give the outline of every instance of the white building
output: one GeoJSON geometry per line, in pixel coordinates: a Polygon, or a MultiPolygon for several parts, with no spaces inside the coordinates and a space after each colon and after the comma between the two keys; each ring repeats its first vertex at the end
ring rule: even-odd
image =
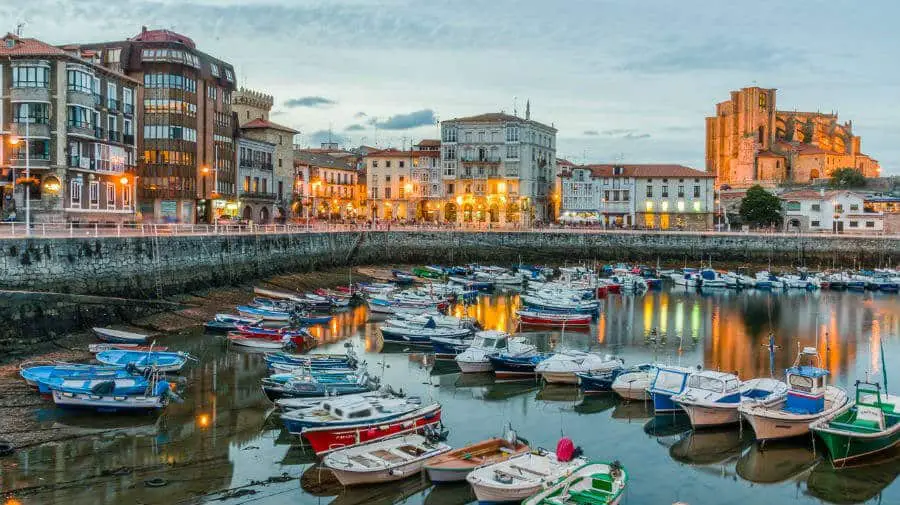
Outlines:
{"type": "Polygon", "coordinates": [[[528,225],[533,222],[550,220],[553,214],[551,197],[556,173],[556,129],[530,119],[530,106],[524,118],[502,113],[490,113],[444,121],[441,125],[441,157],[444,200],[440,208],[441,220],[462,223],[495,223],[499,225],[510,223],[528,225]]]}
{"type": "Polygon", "coordinates": [[[715,200],[714,175],[679,165],[648,164],[644,165],[593,165],[577,166],[560,174],[561,186],[561,197],[560,220],[564,222],[593,222],[612,227],[633,227],[653,229],[708,229],[712,228],[715,200]]]}
{"type": "Polygon", "coordinates": [[[875,233],[884,231],[884,214],[880,212],[867,211],[863,195],[848,191],[803,190],[781,194],[785,214],[784,225],[786,230],[794,230],[808,232],[821,231],[839,233],[849,232],[854,233],[875,233]]]}

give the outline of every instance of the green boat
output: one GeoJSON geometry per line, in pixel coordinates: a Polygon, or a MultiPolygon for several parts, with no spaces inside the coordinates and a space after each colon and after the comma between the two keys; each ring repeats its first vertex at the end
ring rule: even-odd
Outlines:
{"type": "Polygon", "coordinates": [[[810,428],[826,445],[834,464],[844,464],[849,461],[883,452],[900,443],[900,397],[890,395],[882,391],[879,384],[857,381],[856,386],[856,401],[847,405],[833,414],[811,423],[810,428]]]}
{"type": "Polygon", "coordinates": [[[423,267],[417,267],[412,269],[412,273],[416,276],[423,278],[434,279],[440,279],[445,275],[441,272],[437,272],[435,268],[423,267]]]}
{"type": "Polygon", "coordinates": [[[618,462],[610,463],[590,462],[578,468],[568,475],[547,488],[523,501],[522,505],[617,505],[622,497],[627,484],[628,476],[624,469],[618,462]]]}

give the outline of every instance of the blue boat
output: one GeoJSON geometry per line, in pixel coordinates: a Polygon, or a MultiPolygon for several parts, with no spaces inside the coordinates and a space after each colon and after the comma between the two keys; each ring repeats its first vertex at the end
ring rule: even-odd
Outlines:
{"type": "Polygon", "coordinates": [[[52,391],[54,403],[61,408],[87,409],[105,413],[110,412],[134,412],[160,410],[166,406],[170,397],[178,398],[171,391],[170,384],[165,381],[154,382],[154,384],[137,394],[122,394],[116,391],[112,381],[96,385],[86,392],[80,388],[61,387],[52,391]]]}
{"type": "Polygon", "coordinates": [[[272,321],[289,321],[291,318],[291,313],[286,311],[274,310],[263,308],[248,306],[239,306],[235,308],[242,316],[262,319],[272,321]]]}
{"type": "Polygon", "coordinates": [[[290,380],[299,376],[305,376],[312,377],[317,382],[329,384],[348,382],[354,382],[358,380],[359,376],[356,370],[345,369],[341,370],[321,370],[317,371],[311,370],[298,370],[297,372],[275,373],[270,375],[267,379],[275,383],[284,384],[290,380]]]}
{"type": "MultiPolygon", "coordinates": [[[[59,365],[46,365],[30,367],[21,370],[20,374],[30,386],[36,387],[41,394],[50,394],[51,390],[66,385],[76,387],[76,381],[108,381],[122,379],[140,379],[141,385],[133,384],[135,388],[140,388],[135,392],[141,392],[146,388],[147,382],[142,376],[133,374],[132,371],[117,367],[73,364],[61,364],[59,365]]],[[[127,385],[123,383],[123,387],[127,385]]]]}
{"type": "Polygon", "coordinates": [[[473,342],[473,338],[458,339],[454,338],[432,337],[431,342],[436,360],[453,360],[459,354],[468,348],[473,342]]]}
{"type": "Polygon", "coordinates": [[[682,411],[681,407],[670,398],[674,395],[678,395],[685,390],[688,379],[695,370],[684,367],[674,366],[658,365],[653,373],[648,391],[653,401],[655,413],[668,413],[682,411]]]}
{"type": "Polygon", "coordinates": [[[651,365],[642,365],[634,367],[614,369],[609,371],[594,373],[575,373],[579,381],[579,388],[585,394],[598,394],[611,392],[613,383],[617,377],[624,373],[639,372],[639,371],[646,372],[650,371],[651,365]]]}
{"type": "Polygon", "coordinates": [[[262,388],[267,397],[272,401],[282,398],[306,398],[344,395],[362,393],[375,390],[377,386],[377,381],[373,380],[366,374],[361,374],[354,380],[335,382],[325,382],[319,381],[312,377],[295,377],[284,383],[280,383],[267,378],[262,380],[262,388]]]}
{"type": "Polygon", "coordinates": [[[124,367],[132,365],[139,370],[143,371],[147,369],[153,368],[162,372],[172,372],[181,370],[187,362],[187,355],[178,352],[136,351],[122,350],[107,350],[97,354],[96,359],[102,363],[108,365],[124,367]]]}
{"type": "Polygon", "coordinates": [[[549,354],[540,354],[529,356],[514,356],[502,353],[488,356],[497,379],[506,381],[535,379],[536,375],[535,368],[537,364],[547,359],[549,354]]]}
{"type": "Polygon", "coordinates": [[[313,325],[320,324],[327,324],[332,320],[333,316],[329,315],[324,315],[304,314],[302,313],[294,316],[294,321],[301,324],[313,325]]]}
{"type": "Polygon", "coordinates": [[[338,355],[293,355],[285,353],[271,353],[265,355],[264,359],[270,365],[275,363],[296,365],[299,366],[307,366],[314,369],[341,368],[352,368],[356,362],[355,356],[349,355],[342,356],[338,355]]]}

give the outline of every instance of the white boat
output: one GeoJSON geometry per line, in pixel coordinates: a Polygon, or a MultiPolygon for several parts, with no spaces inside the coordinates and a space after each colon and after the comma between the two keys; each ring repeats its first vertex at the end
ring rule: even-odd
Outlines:
{"type": "Polygon", "coordinates": [[[348,395],[322,400],[317,407],[296,409],[285,412],[281,416],[281,420],[290,433],[299,433],[305,428],[334,427],[366,423],[376,424],[407,415],[421,408],[423,403],[419,397],[388,397],[348,395]]]}
{"type": "Polygon", "coordinates": [[[391,342],[415,345],[431,346],[431,338],[436,337],[462,339],[472,334],[472,330],[468,328],[448,328],[408,327],[394,326],[385,324],[380,327],[379,330],[385,342],[391,342]]]}
{"type": "Polygon", "coordinates": [[[535,368],[536,373],[549,383],[578,384],[577,373],[597,373],[610,372],[623,367],[623,360],[614,356],[574,350],[565,350],[557,353],[537,364],[535,368]]]}
{"type": "Polygon", "coordinates": [[[112,343],[145,343],[149,340],[150,336],[146,334],[142,334],[107,328],[94,327],[92,330],[101,341],[112,343]]]}
{"type": "Polygon", "coordinates": [[[622,290],[626,292],[633,292],[640,293],[644,292],[648,289],[648,285],[646,281],[643,277],[629,273],[618,273],[609,278],[614,283],[620,285],[622,290]]]}
{"type": "Polygon", "coordinates": [[[762,285],[766,285],[772,289],[784,289],[784,282],[776,276],[767,271],[761,271],[756,274],[756,280],[758,286],[762,285]]]}
{"type": "Polygon", "coordinates": [[[785,287],[789,289],[808,289],[810,286],[809,280],[804,276],[792,274],[787,275],[783,275],[781,279],[785,287]]]}
{"type": "Polygon", "coordinates": [[[645,401],[651,398],[647,390],[650,384],[652,369],[652,365],[642,365],[621,373],[612,383],[611,389],[624,399],[645,401]]]}
{"type": "Polygon", "coordinates": [[[285,345],[285,343],[280,341],[257,337],[248,337],[238,333],[234,332],[227,337],[230,344],[241,347],[264,350],[281,350],[285,345]]]}
{"type": "Polygon", "coordinates": [[[839,388],[826,385],[826,379],[829,372],[817,366],[799,364],[803,358],[818,360],[815,348],[807,347],[801,351],[794,365],[786,370],[786,381],[789,387],[786,396],[762,401],[743,401],[739,408],[741,414],[753,428],[757,439],[761,441],[786,438],[809,434],[809,424],[819,419],[826,417],[841,409],[849,401],[846,392],[839,388]]]}
{"type": "Polygon", "coordinates": [[[739,407],[743,399],[762,401],[786,396],[788,386],[783,382],[774,379],[758,378],[743,382],[734,374],[715,371],[699,371],[691,374],[686,388],[681,394],[673,396],[671,400],[676,403],[687,413],[694,428],[700,428],[738,423],[740,419],[739,407]]]}
{"type": "MultiPolygon", "coordinates": [[[[285,412],[292,411],[302,411],[320,408],[323,402],[330,398],[316,397],[310,398],[300,397],[286,397],[275,400],[275,404],[278,409],[285,412]]],[[[346,395],[339,397],[348,399],[352,398],[363,399],[381,399],[400,398],[400,396],[388,387],[375,391],[346,395]]]]}
{"type": "Polygon", "coordinates": [[[544,504],[559,505],[579,505],[583,504],[604,505],[615,505],[619,504],[626,488],[628,477],[624,469],[617,463],[590,462],[576,469],[572,473],[561,479],[555,484],[550,486],[524,501],[522,505],[540,505],[544,504]]]}
{"type": "Polygon", "coordinates": [[[379,483],[404,479],[420,472],[426,460],[452,450],[451,446],[437,442],[433,442],[421,435],[409,434],[331,452],[323,458],[323,466],[328,467],[343,486],[379,483]]]}
{"type": "Polygon", "coordinates": [[[688,378],[697,370],[680,366],[656,365],[651,377],[650,384],[647,390],[654,405],[654,410],[655,414],[676,412],[680,410],[680,406],[672,401],[672,396],[680,394],[684,391],[687,386],[688,378]]]}
{"type": "Polygon", "coordinates": [[[556,454],[541,450],[514,456],[507,460],[478,468],[471,472],[465,479],[471,485],[479,502],[520,502],[547,487],[553,485],[562,478],[588,462],[583,458],[576,458],[566,461],[562,460],[556,454]]]}
{"type": "Polygon", "coordinates": [[[681,270],[677,270],[670,274],[670,278],[674,281],[675,285],[687,287],[696,287],[699,281],[697,269],[691,268],[685,268],[681,270]]]}
{"type": "Polygon", "coordinates": [[[699,273],[699,283],[702,288],[727,288],[727,281],[716,271],[710,268],[704,268],[699,273]]]}
{"type": "Polygon", "coordinates": [[[493,368],[488,356],[502,352],[516,356],[531,356],[537,353],[536,347],[520,337],[514,338],[504,332],[493,330],[476,332],[471,346],[454,358],[462,373],[478,373],[491,372],[493,368]]]}
{"type": "Polygon", "coordinates": [[[396,326],[416,327],[420,328],[432,325],[434,327],[455,328],[468,327],[473,325],[474,321],[469,318],[461,318],[435,313],[415,314],[399,311],[394,313],[393,317],[385,321],[385,324],[396,326]]]}

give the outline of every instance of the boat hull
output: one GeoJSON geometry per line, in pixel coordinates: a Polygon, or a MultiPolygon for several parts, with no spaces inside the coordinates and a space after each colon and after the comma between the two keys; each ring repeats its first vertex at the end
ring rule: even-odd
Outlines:
{"type": "Polygon", "coordinates": [[[398,419],[383,423],[336,428],[337,429],[321,428],[303,430],[301,436],[310,446],[317,456],[340,449],[358,445],[392,436],[422,431],[427,426],[433,426],[440,423],[441,415],[441,410],[440,406],[425,407],[418,413],[398,419]]]}
{"type": "Polygon", "coordinates": [[[491,362],[487,360],[483,361],[467,361],[455,360],[462,373],[485,373],[493,371],[493,366],[491,362]]]}
{"type": "Polygon", "coordinates": [[[388,469],[365,472],[359,472],[347,471],[336,468],[329,468],[334,475],[343,486],[354,486],[368,484],[374,484],[392,481],[402,480],[420,472],[424,461],[415,461],[408,464],[388,469]]]}
{"type": "Polygon", "coordinates": [[[680,407],[685,411],[690,419],[692,427],[697,428],[720,426],[738,423],[740,420],[740,414],[735,404],[733,407],[721,407],[694,405],[683,403],[679,403],[680,407]]]}
{"type": "Polygon", "coordinates": [[[655,413],[659,414],[664,413],[678,412],[682,410],[680,406],[674,402],[671,398],[672,395],[667,393],[653,392],[649,392],[652,399],[655,413]]]}
{"type": "Polygon", "coordinates": [[[873,437],[853,437],[842,433],[814,430],[816,434],[825,444],[831,456],[833,463],[843,463],[874,455],[887,450],[900,443],[900,431],[896,430],[883,436],[873,437]]]}
{"type": "Polygon", "coordinates": [[[577,385],[579,382],[575,372],[542,372],[541,376],[546,383],[557,384],[577,385]]]}
{"type": "Polygon", "coordinates": [[[743,412],[742,416],[750,424],[754,431],[757,441],[762,441],[789,438],[805,435],[809,433],[809,424],[821,416],[797,416],[793,418],[783,418],[775,417],[759,414],[754,414],[743,412]]]}
{"type": "Polygon", "coordinates": [[[54,390],[53,395],[54,402],[58,407],[72,409],[84,409],[102,412],[135,412],[160,410],[166,406],[166,400],[159,396],[155,397],[149,396],[114,396],[96,395],[84,393],[70,393],[54,390]]]}
{"type": "Polygon", "coordinates": [[[519,487],[514,489],[493,487],[478,483],[473,483],[472,487],[479,504],[494,504],[514,502],[512,503],[519,503],[524,500],[542,490],[543,486],[539,483],[534,485],[519,487]]]}
{"type": "Polygon", "coordinates": [[[465,481],[466,477],[473,469],[472,467],[448,468],[433,468],[426,466],[425,468],[430,481],[437,484],[444,483],[448,483],[465,481]]]}

